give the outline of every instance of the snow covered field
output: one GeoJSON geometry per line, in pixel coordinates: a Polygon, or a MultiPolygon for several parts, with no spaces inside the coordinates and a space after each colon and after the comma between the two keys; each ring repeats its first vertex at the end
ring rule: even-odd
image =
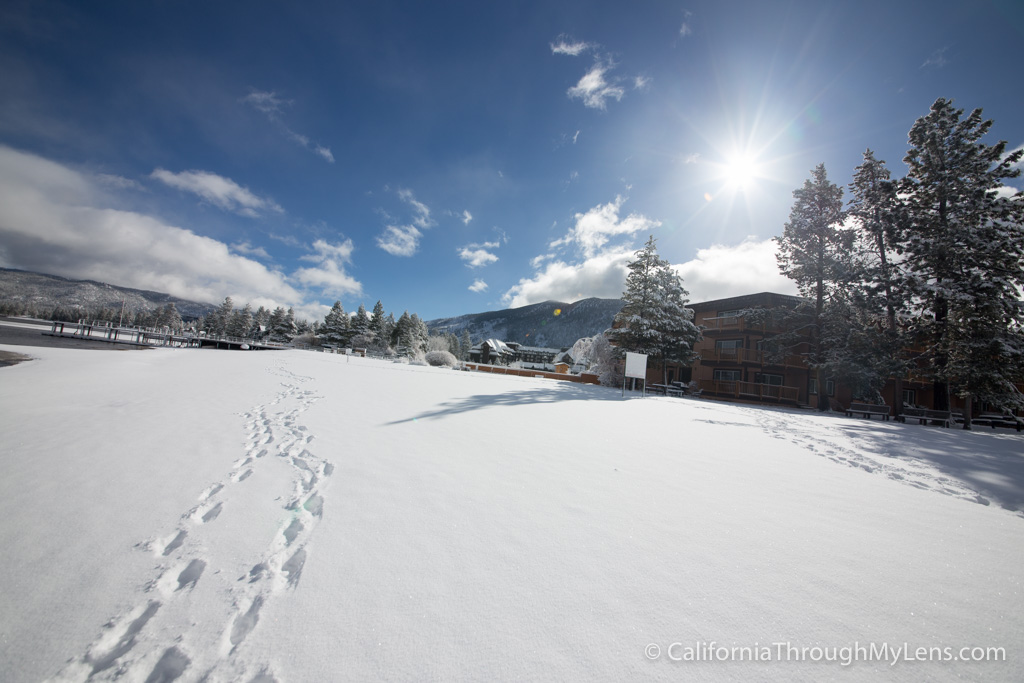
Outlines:
{"type": "Polygon", "coordinates": [[[37,359],[0,370],[0,677],[5,681],[76,680],[478,681],[499,680],[1023,680],[1024,670],[1024,436],[1009,432],[949,430],[686,399],[620,397],[619,391],[552,381],[460,372],[300,351],[252,353],[162,349],[128,353],[1,346],[37,359]],[[921,661],[969,656],[1006,661],[921,661]]]}

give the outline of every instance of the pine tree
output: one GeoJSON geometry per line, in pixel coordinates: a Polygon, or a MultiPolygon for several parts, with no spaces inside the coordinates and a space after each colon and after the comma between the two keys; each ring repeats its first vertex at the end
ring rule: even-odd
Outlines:
{"type": "Polygon", "coordinates": [[[215,336],[224,336],[227,332],[228,327],[234,308],[232,298],[228,296],[217,310],[208,318],[209,332],[215,336]]]}
{"type": "Polygon", "coordinates": [[[364,305],[360,304],[351,321],[351,328],[353,331],[353,336],[366,337],[370,331],[370,319],[364,305]]]}
{"type": "Polygon", "coordinates": [[[905,223],[897,189],[884,162],[876,159],[869,148],[863,155],[864,162],[855,170],[848,209],[857,234],[855,246],[855,278],[851,280],[850,299],[852,321],[848,327],[850,333],[840,341],[846,353],[847,369],[838,368],[836,374],[865,395],[878,395],[887,378],[894,378],[894,412],[898,416],[903,413],[903,379],[910,367],[904,351],[912,344],[907,332],[906,319],[910,312],[912,281],[900,257],[905,239],[905,223]]]}
{"type": "Polygon", "coordinates": [[[183,327],[183,322],[179,313],[174,303],[170,302],[165,306],[157,309],[153,323],[153,327],[167,327],[173,332],[180,331],[183,327]]]}
{"type": "Polygon", "coordinates": [[[782,236],[776,238],[780,271],[795,282],[801,295],[811,302],[806,306],[801,306],[794,312],[807,320],[803,326],[810,337],[810,348],[805,360],[816,376],[818,389],[818,410],[829,410],[829,402],[825,387],[824,370],[830,363],[828,340],[842,337],[842,302],[851,274],[852,267],[850,259],[854,233],[842,229],[843,213],[842,189],[829,181],[824,164],[819,164],[802,187],[793,192],[795,201],[782,236]]]}
{"type": "Polygon", "coordinates": [[[349,316],[346,314],[340,301],[336,301],[331,309],[325,317],[321,331],[321,335],[326,343],[339,347],[341,347],[345,345],[349,336],[349,316]]]}
{"type": "Polygon", "coordinates": [[[282,336],[286,337],[286,341],[289,341],[297,335],[298,329],[296,322],[294,310],[292,307],[289,307],[286,313],[283,325],[282,326],[282,336]]]}
{"type": "Polygon", "coordinates": [[[286,311],[279,305],[271,314],[269,321],[269,336],[270,340],[278,343],[288,343],[296,336],[297,330],[294,315],[294,311],[291,307],[286,311]]]}
{"type": "Polygon", "coordinates": [[[385,340],[387,336],[385,332],[385,311],[381,301],[378,300],[373,309],[369,322],[369,331],[375,341],[385,340]]]}
{"type": "Polygon", "coordinates": [[[414,341],[412,323],[408,311],[404,311],[394,326],[392,334],[392,344],[400,352],[411,353],[414,341]]]}
{"type": "Polygon", "coordinates": [[[394,342],[392,341],[397,324],[393,313],[388,313],[384,320],[381,329],[385,345],[391,346],[394,342]]]}
{"type": "Polygon", "coordinates": [[[468,328],[464,328],[459,343],[459,350],[458,357],[460,360],[465,361],[469,359],[469,353],[472,346],[472,342],[468,328]]]}
{"type": "Polygon", "coordinates": [[[636,259],[628,264],[629,272],[623,297],[623,307],[615,317],[611,333],[612,339],[622,350],[645,354],[661,364],[664,378],[667,383],[667,362],[690,363],[694,354],[693,348],[700,337],[700,332],[693,322],[693,310],[686,307],[686,292],[679,277],[667,262],[658,257],[655,240],[652,235],[643,248],[635,253],[636,259]]]}
{"type": "Polygon", "coordinates": [[[231,316],[227,331],[228,335],[234,337],[246,337],[252,329],[254,320],[251,305],[247,302],[242,309],[234,311],[231,316]]]}
{"type": "Polygon", "coordinates": [[[1019,392],[1009,389],[1017,371],[1012,360],[1018,351],[1021,320],[1019,292],[1024,280],[1021,249],[1024,244],[1024,199],[1019,192],[1013,198],[998,195],[1004,179],[1018,177],[1021,150],[1005,156],[1006,141],[990,145],[981,142],[994,123],[983,119],[979,108],[963,119],[963,110],[954,108],[952,101],[940,98],[933,104],[929,114],[917,120],[909,133],[910,150],[904,160],[909,170],[901,185],[909,223],[907,263],[918,280],[918,290],[925,313],[919,330],[928,342],[928,357],[935,390],[935,409],[949,409],[950,382],[967,403],[965,428],[970,429],[971,398],[978,395],[1002,405],[1020,404],[1019,392]],[[1006,364],[987,362],[992,352],[1006,364]],[[987,342],[996,340],[995,346],[983,351],[987,342]]]}
{"type": "Polygon", "coordinates": [[[269,321],[272,314],[265,307],[260,306],[254,315],[253,326],[250,335],[256,338],[261,337],[269,328],[269,321]]]}
{"type": "Polygon", "coordinates": [[[412,347],[414,350],[414,355],[418,356],[426,351],[429,338],[429,331],[425,323],[417,314],[413,313],[410,317],[410,322],[412,329],[412,347]]]}

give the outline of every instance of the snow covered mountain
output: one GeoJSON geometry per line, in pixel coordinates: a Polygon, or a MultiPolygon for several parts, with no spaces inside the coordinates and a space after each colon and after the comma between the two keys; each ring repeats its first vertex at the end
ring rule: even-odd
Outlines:
{"type": "Polygon", "coordinates": [[[216,306],[210,304],[181,299],[165,293],[134,289],[88,280],[73,280],[58,276],[11,269],[0,268],[0,304],[23,304],[41,312],[47,312],[58,306],[69,308],[81,307],[90,311],[105,308],[120,308],[124,300],[126,310],[135,312],[164,306],[173,302],[179,313],[186,319],[196,318],[216,310],[216,306]]]}
{"type": "Polygon", "coordinates": [[[427,321],[427,325],[432,334],[442,334],[453,333],[460,337],[463,330],[468,329],[473,342],[491,338],[534,346],[549,347],[569,347],[582,337],[592,336],[610,328],[615,314],[622,308],[622,300],[590,298],[572,303],[548,301],[518,308],[464,315],[427,321]]]}

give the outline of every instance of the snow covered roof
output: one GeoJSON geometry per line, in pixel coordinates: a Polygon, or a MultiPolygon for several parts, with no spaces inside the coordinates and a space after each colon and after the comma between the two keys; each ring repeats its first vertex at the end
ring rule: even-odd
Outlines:
{"type": "Polygon", "coordinates": [[[502,341],[497,339],[488,339],[482,343],[481,348],[485,344],[490,348],[492,352],[503,354],[513,354],[514,352],[509,346],[502,341]]]}
{"type": "Polygon", "coordinates": [[[560,348],[540,347],[520,345],[518,350],[521,352],[538,353],[550,353],[555,354],[562,350],[560,348]]]}

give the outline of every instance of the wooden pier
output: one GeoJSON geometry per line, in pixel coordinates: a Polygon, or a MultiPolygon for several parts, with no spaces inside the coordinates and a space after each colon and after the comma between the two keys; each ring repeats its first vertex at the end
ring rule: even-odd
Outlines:
{"type": "Polygon", "coordinates": [[[50,331],[43,331],[43,335],[92,341],[106,342],[111,344],[141,347],[165,347],[198,348],[208,347],[237,350],[278,350],[286,348],[285,345],[266,341],[233,337],[219,337],[193,332],[175,333],[151,328],[119,327],[106,323],[74,323],[53,321],[50,331]]]}

